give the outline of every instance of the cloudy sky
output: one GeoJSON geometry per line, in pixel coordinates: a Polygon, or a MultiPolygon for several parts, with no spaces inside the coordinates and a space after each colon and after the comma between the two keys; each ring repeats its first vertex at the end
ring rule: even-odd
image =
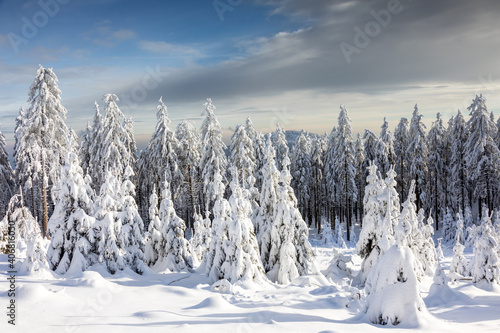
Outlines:
{"type": "Polygon", "coordinates": [[[139,146],[143,146],[154,130],[157,100],[162,96],[167,105],[174,126],[183,119],[191,120],[199,126],[205,98],[212,97],[226,134],[249,115],[260,130],[268,132],[279,122],[288,129],[302,129],[319,133],[330,131],[337,121],[340,104],[347,105],[355,133],[369,129],[378,133],[384,116],[394,128],[401,117],[410,117],[416,102],[429,126],[438,111],[447,118],[460,109],[464,112],[476,93],[486,95],[488,108],[500,116],[500,2],[493,0],[442,0],[436,1],[412,0],[352,0],[346,1],[324,0],[165,0],[161,1],[91,0],[44,0],[38,1],[0,0],[0,129],[6,136],[11,148],[14,120],[20,106],[27,107],[27,94],[39,64],[53,68],[59,78],[63,104],[68,110],[67,123],[79,132],[92,117],[94,100],[100,101],[104,93],[116,93],[121,99],[119,105],[125,114],[133,117],[139,146]]]}

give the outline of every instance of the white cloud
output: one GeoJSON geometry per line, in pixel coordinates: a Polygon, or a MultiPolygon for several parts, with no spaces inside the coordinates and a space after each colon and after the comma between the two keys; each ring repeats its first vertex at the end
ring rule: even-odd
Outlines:
{"type": "Polygon", "coordinates": [[[202,55],[200,51],[193,47],[185,45],[173,44],[162,41],[142,41],[138,43],[140,49],[150,52],[164,55],[173,56],[190,56],[199,57],[202,55]]]}
{"type": "Polygon", "coordinates": [[[112,21],[107,20],[94,24],[94,29],[82,34],[83,39],[91,41],[96,44],[109,47],[113,47],[117,45],[126,40],[134,39],[137,35],[135,31],[127,29],[114,29],[111,27],[112,21]]]}

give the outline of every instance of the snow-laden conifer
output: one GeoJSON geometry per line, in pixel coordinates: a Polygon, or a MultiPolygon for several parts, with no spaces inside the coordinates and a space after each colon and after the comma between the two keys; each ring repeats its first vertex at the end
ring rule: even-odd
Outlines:
{"type": "Polygon", "coordinates": [[[70,270],[74,273],[84,271],[97,262],[94,228],[95,219],[92,215],[93,203],[91,199],[92,190],[84,179],[83,171],[79,164],[78,154],[67,152],[65,165],[61,167],[60,180],[52,189],[52,194],[55,204],[54,211],[48,223],[48,231],[51,241],[47,254],[47,258],[51,268],[59,274],[63,274],[70,270]]]}
{"type": "Polygon", "coordinates": [[[228,184],[225,175],[227,167],[227,159],[224,150],[226,147],[222,139],[222,128],[216,117],[214,112],[215,108],[211,99],[207,99],[207,102],[204,104],[206,117],[203,122],[201,130],[202,142],[202,152],[200,162],[200,169],[202,177],[205,211],[211,211],[211,209],[217,199],[217,185],[215,179],[217,172],[222,178],[223,185],[228,184]]]}

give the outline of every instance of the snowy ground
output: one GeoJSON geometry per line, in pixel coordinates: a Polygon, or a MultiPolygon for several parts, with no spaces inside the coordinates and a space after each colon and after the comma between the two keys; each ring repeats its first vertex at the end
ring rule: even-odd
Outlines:
{"type": "MultiPolygon", "coordinates": [[[[373,332],[392,328],[373,325],[360,315],[362,304],[352,298],[347,278],[336,277],[334,281],[319,277],[299,278],[290,286],[269,285],[257,287],[243,286],[234,287],[232,292],[220,293],[212,290],[206,277],[199,273],[175,273],[138,275],[130,271],[122,272],[113,276],[98,269],[70,277],[17,276],[16,287],[18,288],[16,297],[17,315],[15,328],[7,324],[8,317],[4,315],[0,322],[0,332],[134,332],[139,331],[212,332],[373,332]]],[[[443,288],[433,295],[428,295],[433,277],[428,277],[421,284],[421,294],[432,316],[416,330],[442,332],[497,332],[500,328],[500,289],[486,286],[476,286],[467,281],[449,285],[450,289],[443,288]]],[[[332,257],[332,249],[320,244],[313,233],[310,239],[317,256],[317,262],[322,271],[327,268],[332,257]]],[[[8,303],[6,274],[7,268],[6,256],[1,254],[0,259],[0,305],[4,310],[8,303]]],[[[444,245],[443,267],[447,269],[451,260],[452,249],[444,245]]],[[[360,258],[353,255],[354,269],[359,269],[360,258]]],[[[355,251],[352,247],[341,251],[350,255],[355,251]]]]}

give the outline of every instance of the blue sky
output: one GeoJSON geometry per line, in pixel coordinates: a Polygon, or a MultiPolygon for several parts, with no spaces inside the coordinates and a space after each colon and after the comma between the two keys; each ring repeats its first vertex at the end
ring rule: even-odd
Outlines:
{"type": "Polygon", "coordinates": [[[369,129],[378,133],[385,115],[393,128],[402,116],[409,117],[416,102],[429,125],[438,111],[447,118],[460,109],[464,112],[475,94],[484,93],[490,110],[499,110],[500,44],[499,4],[495,1],[422,1],[300,0],[142,1],[108,0],[101,1],[55,0],[30,1],[0,0],[0,127],[11,148],[14,120],[21,105],[27,107],[27,93],[39,63],[53,68],[59,78],[63,104],[68,110],[67,123],[79,132],[92,117],[94,100],[100,101],[104,93],[116,93],[121,99],[120,107],[125,114],[133,117],[139,146],[143,146],[154,130],[157,101],[161,95],[168,106],[173,127],[183,119],[189,119],[199,126],[205,98],[211,97],[217,107],[216,111],[228,137],[232,129],[249,115],[260,130],[269,132],[278,121],[288,129],[304,129],[320,133],[331,130],[336,122],[340,104],[347,105],[356,133],[369,129]]]}

